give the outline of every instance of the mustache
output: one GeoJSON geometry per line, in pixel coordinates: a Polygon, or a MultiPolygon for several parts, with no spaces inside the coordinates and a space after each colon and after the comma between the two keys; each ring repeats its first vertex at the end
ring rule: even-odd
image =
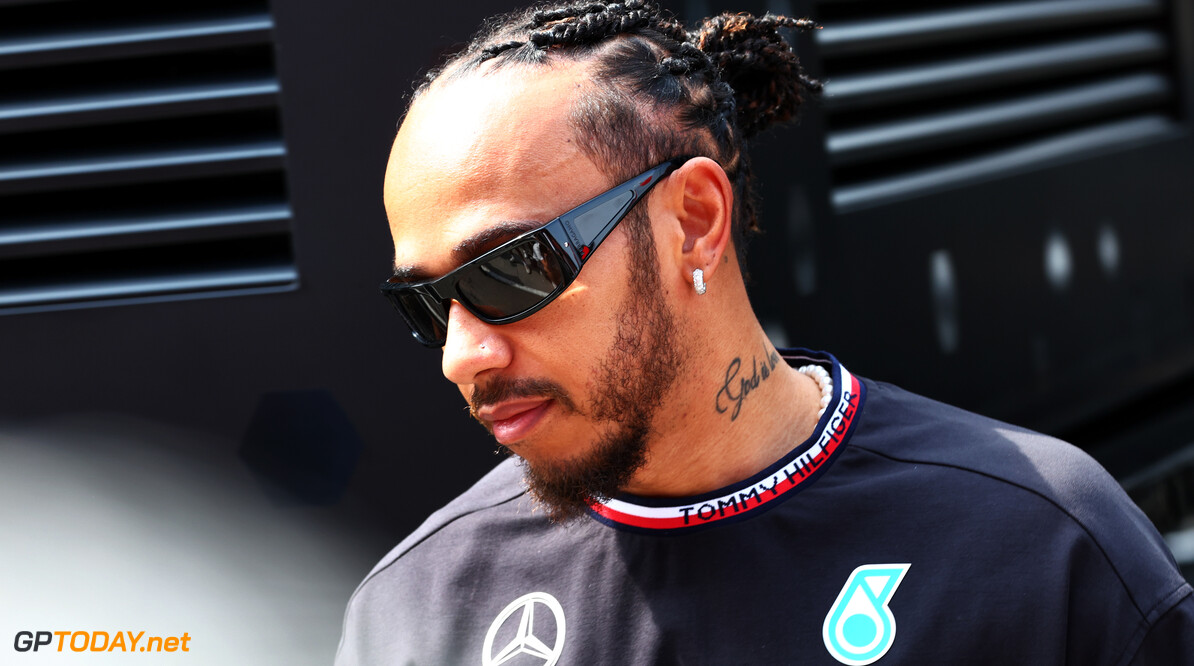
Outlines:
{"type": "Polygon", "coordinates": [[[569,411],[577,411],[576,405],[560,385],[548,379],[540,378],[516,378],[499,376],[483,384],[476,385],[469,399],[470,416],[488,426],[488,423],[478,418],[477,413],[481,408],[508,400],[532,397],[543,397],[553,399],[569,411]]]}

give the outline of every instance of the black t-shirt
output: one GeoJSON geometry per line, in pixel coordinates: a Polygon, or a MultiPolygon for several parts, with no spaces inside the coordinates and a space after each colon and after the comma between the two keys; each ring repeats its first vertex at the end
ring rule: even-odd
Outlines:
{"type": "Polygon", "coordinates": [[[857,379],[828,355],[790,349],[784,355],[793,366],[816,361],[831,370],[835,392],[813,435],[773,466],[738,484],[697,497],[662,501],[623,496],[594,507],[590,518],[563,526],[551,525],[525,492],[517,464],[508,460],[427,521],[382,560],[354,593],[347,610],[337,664],[479,664],[490,666],[601,664],[1066,664],[1097,665],[1194,664],[1194,597],[1157,532],[1105,471],[1080,450],[1049,437],[982,417],[876,382],[857,379]]]}

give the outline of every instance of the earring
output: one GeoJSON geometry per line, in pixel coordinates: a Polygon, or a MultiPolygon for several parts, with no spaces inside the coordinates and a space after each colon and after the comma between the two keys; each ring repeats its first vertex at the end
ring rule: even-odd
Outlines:
{"type": "Polygon", "coordinates": [[[694,287],[698,295],[702,295],[706,293],[706,285],[705,283],[702,269],[697,268],[693,270],[693,281],[694,287]]]}

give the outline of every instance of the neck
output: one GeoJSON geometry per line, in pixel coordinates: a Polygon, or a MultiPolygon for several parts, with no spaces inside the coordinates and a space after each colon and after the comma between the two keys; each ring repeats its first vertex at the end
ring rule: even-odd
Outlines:
{"type": "MultiPolygon", "coordinates": [[[[816,382],[786,365],[746,305],[745,326],[722,326],[695,349],[672,396],[662,405],[655,420],[648,461],[624,490],[640,496],[672,497],[700,494],[746,479],[769,466],[810,435],[817,423],[821,392],[816,382]]],[[[732,317],[721,317],[710,320],[732,321],[732,317]]]]}

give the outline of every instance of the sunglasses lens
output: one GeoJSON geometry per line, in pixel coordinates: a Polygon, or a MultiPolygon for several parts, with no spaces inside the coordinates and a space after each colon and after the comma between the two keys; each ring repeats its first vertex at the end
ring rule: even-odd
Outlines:
{"type": "Polygon", "coordinates": [[[447,313],[442,303],[437,300],[415,290],[385,291],[384,292],[394,306],[407,322],[417,340],[426,345],[442,345],[446,337],[447,323],[447,313]]]}
{"type": "Polygon", "coordinates": [[[515,244],[488,260],[475,265],[474,269],[463,275],[457,285],[458,292],[471,310],[494,319],[516,316],[532,309],[556,293],[566,277],[555,254],[540,240],[532,236],[515,244]]]}

